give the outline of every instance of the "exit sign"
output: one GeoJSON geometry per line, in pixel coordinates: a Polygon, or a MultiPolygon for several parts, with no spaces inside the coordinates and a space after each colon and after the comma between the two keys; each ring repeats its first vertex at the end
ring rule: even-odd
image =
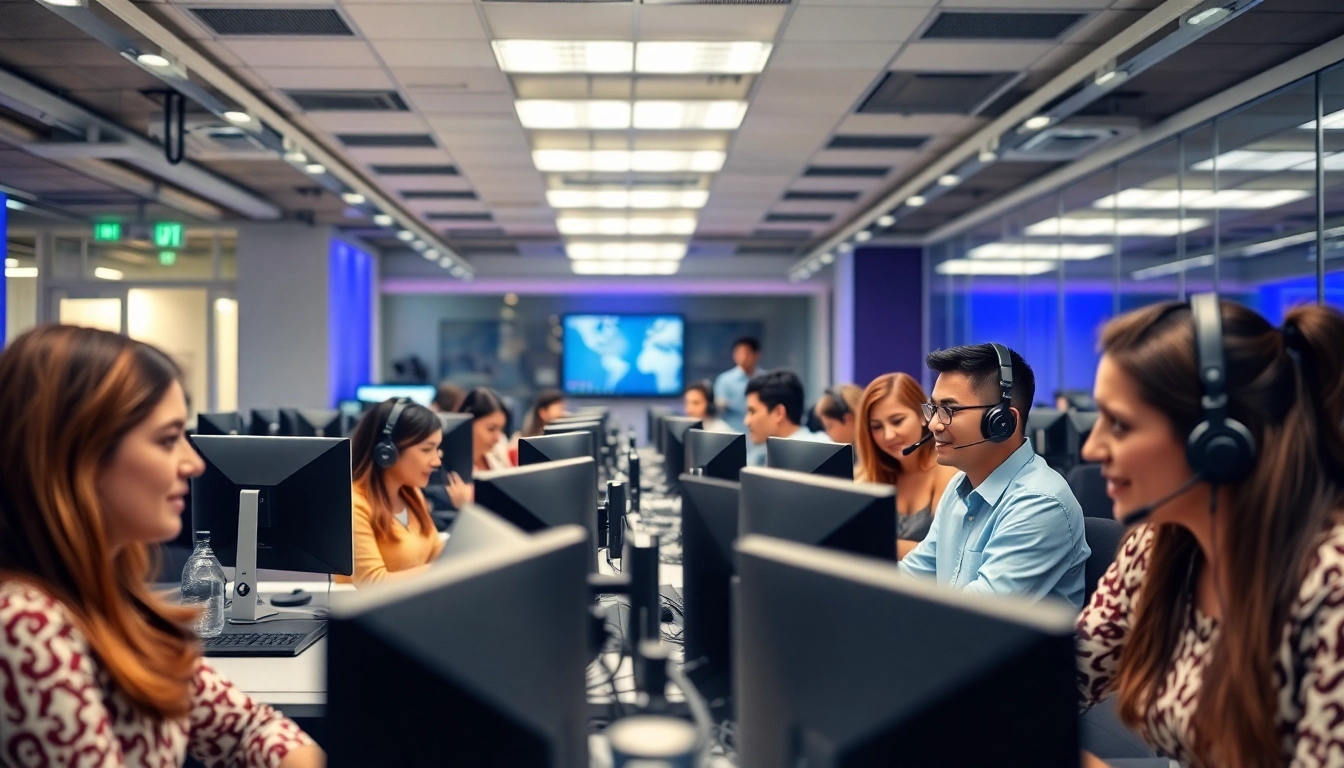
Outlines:
{"type": "Polygon", "coordinates": [[[100,222],[94,224],[93,233],[93,239],[96,241],[119,241],[121,238],[121,224],[118,222],[100,222]]]}
{"type": "Polygon", "coordinates": [[[180,248],[183,243],[183,227],[181,223],[167,222],[155,223],[154,232],[154,244],[161,248],[180,248]]]}
{"type": "Polygon", "coordinates": [[[171,266],[175,264],[177,256],[176,252],[169,250],[165,250],[159,252],[159,263],[164,266],[171,266]]]}

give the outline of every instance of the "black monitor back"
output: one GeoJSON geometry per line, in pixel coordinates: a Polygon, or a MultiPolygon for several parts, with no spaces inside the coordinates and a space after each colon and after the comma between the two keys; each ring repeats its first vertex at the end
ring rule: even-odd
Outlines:
{"type": "Polygon", "coordinates": [[[1068,413],[1070,436],[1070,452],[1075,463],[1082,462],[1081,451],[1098,419],[1100,413],[1094,411],[1072,411],[1068,413]]]}
{"type": "Polygon", "coordinates": [[[593,443],[594,437],[591,432],[582,432],[558,433],[520,439],[518,451],[519,465],[524,466],[564,459],[592,457],[593,453],[593,443]]]}
{"type": "Polygon", "coordinates": [[[686,471],[685,437],[690,429],[702,429],[703,425],[701,421],[690,417],[676,416],[668,416],[663,418],[663,448],[665,479],[668,489],[675,489],[680,475],[686,471]]]}
{"type": "Polygon", "coordinates": [[[222,412],[218,413],[198,413],[195,434],[206,435],[240,435],[245,433],[245,425],[241,414],[234,412],[222,412]]]}
{"type": "Polygon", "coordinates": [[[255,436],[275,436],[280,435],[280,415],[278,409],[252,409],[247,434],[255,436]]]}
{"type": "Polygon", "coordinates": [[[465,482],[471,482],[474,468],[474,419],[470,414],[456,413],[437,413],[442,429],[442,441],[440,445],[442,465],[432,482],[442,477],[446,483],[447,472],[455,472],[465,482]]]}
{"type": "Polygon", "coordinates": [[[601,422],[591,421],[563,421],[546,425],[543,431],[543,435],[566,434],[580,432],[588,432],[592,435],[591,455],[596,463],[600,463],[600,449],[602,430],[601,422]]]}
{"type": "Polygon", "coordinates": [[[342,437],[349,436],[342,431],[341,411],[337,410],[294,408],[294,409],[280,409],[280,434],[301,437],[342,437]]]}
{"type": "Polygon", "coordinates": [[[816,475],[852,480],[854,476],[854,454],[853,445],[829,442],[821,442],[797,439],[769,437],[767,441],[767,466],[771,467],[816,475]]]}
{"type": "Polygon", "coordinates": [[[662,419],[673,414],[670,408],[658,406],[650,406],[646,412],[647,423],[646,427],[647,431],[646,436],[649,445],[661,455],[662,449],[661,437],[662,429],[662,419]]]}
{"type": "Polygon", "coordinates": [[[257,549],[257,568],[349,575],[353,574],[351,476],[351,455],[349,439],[195,435],[190,439],[207,464],[202,475],[191,480],[192,531],[210,531],[213,550],[222,565],[234,566],[237,555],[239,497],[242,490],[259,490],[257,549]]]}
{"type": "Polygon", "coordinates": [[[1079,758],[1073,612],[1069,607],[954,592],[900,574],[895,564],[867,561],[799,544],[760,537],[743,537],[737,544],[738,580],[734,608],[734,665],[739,754],[743,768],[807,765],[811,768],[875,768],[895,765],[934,768],[979,768],[990,765],[1041,768],[1076,768],[1079,758]],[[976,726],[968,731],[967,716],[973,711],[976,726]]]}
{"type": "Polygon", "coordinates": [[[562,525],[580,525],[590,532],[590,563],[596,565],[598,488],[594,482],[595,469],[591,457],[551,462],[478,474],[475,479],[474,499],[476,503],[525,531],[532,532],[562,525]]]}
{"type": "Polygon", "coordinates": [[[1069,418],[1067,413],[1055,409],[1033,406],[1029,414],[1024,434],[1032,441],[1034,451],[1053,466],[1067,464],[1071,451],[1069,418]]]}
{"type": "Polygon", "coordinates": [[[733,544],[737,537],[741,486],[736,482],[684,474],[681,479],[682,501],[682,545],[685,651],[685,660],[695,664],[696,682],[710,700],[727,694],[731,675],[731,635],[730,584],[733,574],[733,544]]]}
{"type": "Polygon", "coordinates": [[[759,534],[889,560],[895,560],[896,522],[895,490],[889,485],[862,483],[771,468],[747,467],[741,475],[740,535],[759,534]]]}
{"type": "Polygon", "coordinates": [[[702,468],[705,476],[734,481],[738,481],[741,470],[746,466],[746,435],[738,433],[712,432],[699,429],[691,429],[686,432],[684,445],[687,469],[702,468]]]}
{"type": "Polygon", "coordinates": [[[568,526],[534,535],[525,542],[477,552],[441,563],[419,578],[353,594],[331,612],[327,652],[328,761],[332,768],[459,766],[505,766],[521,768],[588,768],[585,672],[589,661],[586,535],[581,529],[568,526]]]}

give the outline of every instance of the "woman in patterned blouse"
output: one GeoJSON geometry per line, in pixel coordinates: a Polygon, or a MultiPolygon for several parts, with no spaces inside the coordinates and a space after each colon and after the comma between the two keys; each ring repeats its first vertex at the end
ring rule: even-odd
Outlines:
{"type": "MultiPolygon", "coordinates": [[[[1103,330],[1095,388],[1100,417],[1082,452],[1086,460],[1100,463],[1117,519],[1156,504],[1147,524],[1132,531],[1077,622],[1081,697],[1086,707],[1116,693],[1120,717],[1160,751],[1189,767],[1344,766],[1344,469],[1344,316],[1329,307],[1307,306],[1290,311],[1281,330],[1242,305],[1221,302],[1229,417],[1245,424],[1255,441],[1255,459],[1238,485],[1214,487],[1195,474],[1186,459],[1186,438],[1203,416],[1191,310],[1176,302],[1137,310],[1113,320],[1103,330]]],[[[1103,765],[1088,755],[1085,766],[1103,765]]]]}
{"type": "Polygon", "coordinates": [[[210,766],[307,768],[324,764],[323,752],[294,723],[235,689],[204,661],[190,627],[194,609],[170,605],[149,591],[150,545],[176,536],[189,479],[203,472],[203,464],[184,436],[187,405],[178,367],[158,350],[120,335],[84,328],[46,326],[20,336],[0,356],[0,764],[8,766],[154,767],[180,766],[188,753],[210,766]]]}

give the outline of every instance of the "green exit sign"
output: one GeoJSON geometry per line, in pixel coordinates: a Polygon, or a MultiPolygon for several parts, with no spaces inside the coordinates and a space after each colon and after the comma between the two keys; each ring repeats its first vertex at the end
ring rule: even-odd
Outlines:
{"type": "Polygon", "coordinates": [[[118,222],[100,222],[94,224],[93,233],[93,239],[96,241],[119,241],[121,238],[121,224],[118,222]]]}
{"type": "Polygon", "coordinates": [[[154,232],[154,244],[161,248],[180,248],[183,244],[183,227],[181,223],[167,222],[155,223],[154,232]]]}
{"type": "Polygon", "coordinates": [[[159,263],[164,266],[171,266],[175,264],[177,256],[176,252],[169,250],[165,250],[159,252],[159,263]]]}

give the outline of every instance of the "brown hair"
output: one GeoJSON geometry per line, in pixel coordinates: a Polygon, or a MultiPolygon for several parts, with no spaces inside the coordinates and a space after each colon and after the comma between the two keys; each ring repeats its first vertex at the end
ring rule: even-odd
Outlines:
{"type": "Polygon", "coordinates": [[[49,325],[22,334],[0,356],[0,497],[0,579],[27,580],[60,601],[73,615],[103,670],[138,709],[158,718],[180,718],[189,713],[191,680],[200,651],[188,626],[197,611],[168,604],[147,589],[154,558],[145,543],[131,543],[111,555],[104,526],[104,511],[95,487],[98,470],[109,461],[125,435],[152,413],[181,374],[173,362],[155,348],[120,335],[94,329],[49,325]]]}
{"type": "MultiPolygon", "coordinates": [[[[882,375],[873,380],[863,392],[856,411],[855,442],[860,464],[861,481],[894,485],[902,469],[898,460],[877,447],[870,427],[871,413],[875,405],[893,395],[900,404],[913,410],[916,418],[922,420],[921,406],[929,398],[918,381],[908,374],[897,372],[882,375]]],[[[918,466],[923,470],[931,470],[936,462],[932,442],[927,442],[913,454],[919,459],[918,466]]]]}
{"type": "MultiPolygon", "coordinates": [[[[1285,326],[1300,352],[1300,366],[1289,354],[1284,334],[1246,306],[1222,302],[1229,417],[1241,421],[1256,439],[1256,463],[1238,487],[1229,510],[1218,512],[1217,560],[1226,567],[1226,587],[1220,636],[1206,667],[1193,721],[1195,765],[1234,768],[1281,764],[1282,735],[1273,662],[1293,602],[1318,545],[1344,503],[1344,436],[1340,424],[1321,417],[1339,412],[1344,400],[1339,339],[1344,337],[1344,316],[1329,308],[1310,306],[1290,310],[1285,326]]],[[[1203,565],[1203,555],[1192,533],[1170,524],[1156,529],[1148,573],[1134,610],[1130,637],[1120,656],[1115,684],[1121,718],[1133,728],[1142,725],[1151,698],[1166,675],[1189,609],[1191,569],[1203,565]]],[[[1202,416],[1192,317],[1187,304],[1169,303],[1136,310],[1111,321],[1102,331],[1102,352],[1137,383],[1141,398],[1171,419],[1175,438],[1183,442],[1202,416]]]]}
{"type": "MultiPolygon", "coordinates": [[[[393,522],[395,513],[385,477],[387,471],[375,462],[375,447],[382,439],[386,423],[397,400],[390,399],[372,408],[364,414],[351,438],[353,484],[370,502],[373,514],[371,522],[376,541],[387,542],[393,539],[393,522]]],[[[407,403],[393,428],[391,439],[399,451],[407,450],[432,436],[434,431],[443,429],[437,416],[427,408],[414,403],[407,403]]],[[[409,513],[416,518],[422,532],[431,533],[436,530],[425,501],[418,489],[402,486],[398,494],[409,513]]]]}
{"type": "Polygon", "coordinates": [[[856,426],[858,422],[857,413],[859,404],[863,394],[863,390],[854,384],[841,384],[833,387],[826,391],[814,407],[814,413],[819,418],[827,418],[838,421],[842,421],[846,411],[855,415],[856,426]],[[835,400],[835,394],[839,394],[845,404],[843,410],[835,400]]]}

